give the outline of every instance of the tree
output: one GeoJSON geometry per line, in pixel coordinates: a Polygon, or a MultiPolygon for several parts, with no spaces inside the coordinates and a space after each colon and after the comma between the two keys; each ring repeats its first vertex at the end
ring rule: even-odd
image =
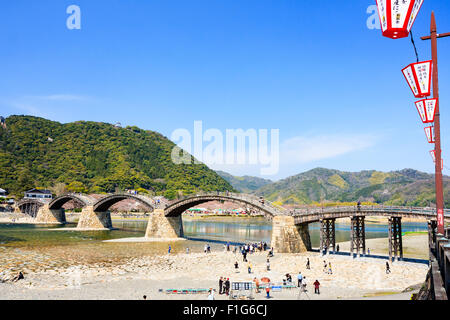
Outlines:
{"type": "Polygon", "coordinates": [[[88,191],[88,190],[81,182],[75,181],[73,182],[72,182],[68,185],[67,189],[72,192],[77,193],[87,193],[88,191]]]}

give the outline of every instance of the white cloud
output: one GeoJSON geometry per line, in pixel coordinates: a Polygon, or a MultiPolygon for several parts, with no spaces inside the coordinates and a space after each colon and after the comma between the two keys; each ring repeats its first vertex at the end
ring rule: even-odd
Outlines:
{"type": "Polygon", "coordinates": [[[51,94],[53,95],[35,96],[31,96],[27,98],[29,98],[42,100],[53,101],[76,101],[85,100],[87,99],[85,96],[68,94],[51,94]]]}
{"type": "Polygon", "coordinates": [[[284,141],[281,145],[280,159],[282,163],[307,163],[325,159],[333,158],[339,156],[368,148],[375,145],[379,139],[377,136],[369,134],[357,134],[353,135],[337,134],[332,135],[302,136],[294,137],[284,141]]]}

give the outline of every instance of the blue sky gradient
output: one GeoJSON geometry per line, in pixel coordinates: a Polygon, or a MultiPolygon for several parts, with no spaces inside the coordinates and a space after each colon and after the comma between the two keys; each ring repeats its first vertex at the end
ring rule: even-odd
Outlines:
{"type": "MultiPolygon", "coordinates": [[[[169,137],[176,128],[192,130],[194,120],[202,120],[204,128],[233,129],[280,129],[281,167],[277,175],[267,177],[275,180],[319,166],[350,171],[373,169],[385,171],[411,168],[433,173],[434,167],[429,152],[434,146],[427,143],[421,122],[414,106],[415,100],[400,70],[416,59],[410,39],[391,40],[381,36],[381,31],[368,29],[366,23],[370,15],[365,10],[376,2],[370,0],[324,1],[275,0],[176,0],[168,1],[111,0],[33,1],[17,0],[0,4],[0,38],[2,43],[0,53],[0,114],[4,116],[15,114],[30,114],[65,123],[80,120],[120,123],[160,132],[169,137]],[[73,3],[81,7],[81,30],[69,30],[66,26],[66,8],[73,3]]],[[[430,59],[430,41],[420,41],[419,36],[428,35],[431,10],[435,10],[439,32],[450,32],[450,1],[426,0],[413,28],[420,60],[430,59]]],[[[439,60],[443,159],[449,158],[450,129],[450,37],[439,40],[439,60]]],[[[259,175],[258,167],[231,166],[224,169],[234,174],[259,175]]]]}

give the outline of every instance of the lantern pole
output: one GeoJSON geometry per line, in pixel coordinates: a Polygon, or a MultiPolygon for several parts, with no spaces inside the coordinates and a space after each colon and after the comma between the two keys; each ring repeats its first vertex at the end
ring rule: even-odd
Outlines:
{"type": "Polygon", "coordinates": [[[443,187],[442,175],[441,156],[440,118],[439,99],[438,71],[437,46],[437,39],[440,38],[450,36],[450,33],[441,34],[437,34],[436,22],[434,12],[432,10],[431,20],[430,36],[421,37],[422,40],[431,40],[431,47],[433,66],[432,76],[433,82],[433,98],[437,98],[436,107],[436,111],[434,124],[435,138],[435,178],[436,198],[437,220],[437,232],[444,235],[444,210],[443,187]]]}

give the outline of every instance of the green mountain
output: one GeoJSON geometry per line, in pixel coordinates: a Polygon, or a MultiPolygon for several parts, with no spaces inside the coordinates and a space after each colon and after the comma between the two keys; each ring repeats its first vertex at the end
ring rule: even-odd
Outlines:
{"type": "Polygon", "coordinates": [[[251,193],[264,186],[273,182],[270,180],[257,177],[247,176],[238,177],[222,171],[216,171],[216,173],[226,180],[237,190],[244,193],[251,193]]]}
{"type": "MultiPolygon", "coordinates": [[[[349,172],[321,168],[317,168],[312,170],[284,179],[262,187],[255,192],[271,201],[278,201],[284,204],[311,204],[315,202],[343,202],[366,201],[389,205],[426,206],[435,202],[434,185],[434,175],[429,174],[410,169],[405,169],[400,171],[384,172],[373,171],[349,172]]],[[[448,208],[450,205],[450,177],[444,175],[444,198],[448,208]]]]}
{"type": "Polygon", "coordinates": [[[119,128],[107,123],[89,122],[82,121],[65,124],[30,116],[11,116],[6,119],[6,129],[0,126],[0,187],[9,191],[10,194],[21,196],[26,189],[35,187],[54,188],[58,186],[74,192],[112,192],[129,188],[150,190],[158,194],[163,194],[169,198],[174,198],[178,193],[189,194],[200,190],[209,191],[233,191],[232,186],[204,164],[186,164],[176,165],[171,160],[171,153],[175,144],[157,132],[143,130],[136,127],[119,128]]]}

